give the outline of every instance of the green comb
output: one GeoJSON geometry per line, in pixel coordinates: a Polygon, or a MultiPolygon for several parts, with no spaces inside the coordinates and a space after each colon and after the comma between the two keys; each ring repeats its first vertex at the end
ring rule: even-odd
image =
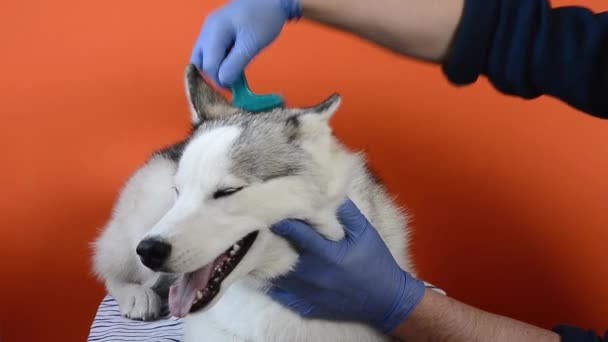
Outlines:
{"type": "Polygon", "coordinates": [[[275,108],[284,106],[284,100],[277,94],[256,94],[252,92],[249,86],[244,73],[242,73],[231,87],[232,95],[232,102],[233,106],[238,107],[250,112],[259,112],[268,111],[275,108]]]}

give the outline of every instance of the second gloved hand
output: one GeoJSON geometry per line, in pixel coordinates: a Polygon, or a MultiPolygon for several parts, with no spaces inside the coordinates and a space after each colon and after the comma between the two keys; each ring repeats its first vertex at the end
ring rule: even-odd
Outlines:
{"type": "Polygon", "coordinates": [[[290,241],[299,252],[300,257],[294,271],[274,282],[274,286],[268,292],[273,299],[304,316],[329,319],[361,321],[371,325],[387,334],[407,318],[423,297],[425,290],[425,284],[400,268],[376,230],[359,210],[352,201],[348,200],[338,209],[338,217],[345,230],[345,238],[337,242],[327,240],[302,221],[289,220],[283,221],[273,226],[273,231],[290,241]]]}
{"type": "Polygon", "coordinates": [[[230,86],[243,71],[247,64],[264,48],[276,39],[286,21],[300,16],[300,8],[297,0],[233,0],[210,14],[205,21],[201,32],[192,53],[191,62],[213,79],[218,84],[225,87],[230,86]]]}

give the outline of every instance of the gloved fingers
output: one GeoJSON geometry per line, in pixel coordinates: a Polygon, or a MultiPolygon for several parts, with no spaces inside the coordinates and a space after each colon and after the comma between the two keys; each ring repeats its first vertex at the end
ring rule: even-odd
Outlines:
{"type": "Polygon", "coordinates": [[[221,86],[230,86],[238,77],[243,72],[246,67],[259,51],[259,47],[257,47],[257,39],[251,30],[241,29],[236,34],[234,46],[222,63],[219,69],[218,78],[221,86]]]}
{"type": "Polygon", "coordinates": [[[308,297],[311,293],[315,291],[316,286],[312,283],[310,283],[307,277],[301,277],[303,272],[296,270],[286,275],[273,279],[272,282],[273,287],[276,287],[298,296],[301,297],[308,297]]]}
{"type": "Polygon", "coordinates": [[[271,228],[273,232],[285,238],[292,243],[297,250],[301,252],[309,252],[317,255],[328,256],[327,252],[331,250],[333,242],[326,240],[311,227],[307,224],[298,220],[288,219],[275,224],[271,228]]]}
{"type": "Polygon", "coordinates": [[[202,70],[202,51],[198,38],[192,51],[190,59],[190,63],[195,65],[196,66],[198,70],[202,70]]]}
{"type": "Polygon", "coordinates": [[[356,240],[363,234],[370,224],[367,219],[360,211],[356,205],[349,199],[348,199],[340,205],[337,211],[338,219],[344,228],[347,237],[352,240],[356,240]]]}
{"type": "Polygon", "coordinates": [[[208,16],[203,25],[195,42],[192,52],[191,51],[190,63],[195,65],[199,70],[203,71],[203,45],[206,41],[203,38],[204,33],[209,31],[218,26],[219,22],[215,18],[218,14],[214,12],[208,16]]]}
{"type": "Polygon", "coordinates": [[[266,292],[271,298],[282,305],[299,314],[305,317],[316,317],[319,313],[318,308],[307,301],[299,296],[278,287],[270,287],[266,292]]]}
{"type": "Polygon", "coordinates": [[[290,291],[298,291],[298,294],[303,296],[319,287],[331,287],[335,282],[338,276],[335,272],[329,271],[333,260],[326,258],[320,258],[316,254],[308,253],[302,253],[299,258],[297,263],[292,271],[287,274],[272,280],[273,285],[277,286],[290,291]]]}
{"type": "Polygon", "coordinates": [[[234,29],[230,23],[224,20],[210,18],[206,23],[201,34],[200,42],[202,59],[202,70],[220,86],[219,73],[220,67],[228,50],[234,41],[235,37],[234,29]]]}
{"type": "Polygon", "coordinates": [[[289,302],[294,296],[292,295],[287,291],[279,287],[272,285],[274,286],[272,286],[266,290],[266,294],[272,298],[273,299],[282,304],[285,304],[289,302]]]}

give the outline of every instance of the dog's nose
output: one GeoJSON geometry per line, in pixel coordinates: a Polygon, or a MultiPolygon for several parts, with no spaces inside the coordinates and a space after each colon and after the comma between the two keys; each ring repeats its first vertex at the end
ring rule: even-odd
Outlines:
{"type": "Polygon", "coordinates": [[[153,270],[159,270],[167,260],[171,252],[171,245],[164,242],[157,238],[149,238],[141,241],[138,245],[135,252],[139,255],[141,260],[144,265],[153,270]]]}

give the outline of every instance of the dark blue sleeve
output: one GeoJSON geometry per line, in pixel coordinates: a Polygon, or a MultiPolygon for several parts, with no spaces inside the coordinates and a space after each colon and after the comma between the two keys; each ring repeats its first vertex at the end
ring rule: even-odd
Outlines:
{"type": "Polygon", "coordinates": [[[480,75],[486,75],[494,86],[503,93],[530,99],[545,94],[561,99],[572,106],[595,116],[608,118],[608,12],[596,14],[588,9],[573,6],[552,8],[548,0],[466,0],[462,21],[454,39],[451,54],[443,66],[444,72],[450,81],[456,84],[463,85],[475,82],[480,75]]]}
{"type": "Polygon", "coordinates": [[[560,335],[562,342],[608,342],[608,330],[603,339],[598,336],[594,331],[581,329],[577,327],[566,325],[560,325],[553,328],[553,331],[560,335]]]}

